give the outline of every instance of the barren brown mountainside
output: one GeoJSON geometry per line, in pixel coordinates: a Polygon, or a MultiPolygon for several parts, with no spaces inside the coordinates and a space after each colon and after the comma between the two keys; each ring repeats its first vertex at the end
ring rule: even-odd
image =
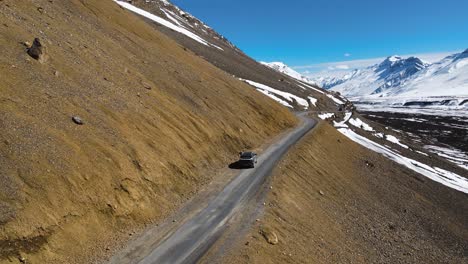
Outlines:
{"type": "MultiPolygon", "coordinates": [[[[214,29],[205,27],[202,21],[199,20],[168,1],[162,0],[144,1],[146,0],[134,0],[129,1],[134,5],[160,17],[165,19],[170,22],[174,19],[180,18],[183,26],[199,36],[221,48],[208,47],[180,33],[145,18],[148,23],[176,41],[221,69],[240,78],[246,79],[261,83],[282,91],[289,92],[304,98],[311,95],[322,97],[306,87],[303,83],[289,76],[280,73],[256,61],[243,52],[223,36],[217,33],[214,29]],[[168,15],[172,16],[169,19],[168,15]]],[[[324,104],[330,100],[323,100],[324,104]]],[[[276,44],[272,43],[273,47],[276,44]]]]}
{"type": "Polygon", "coordinates": [[[28,263],[91,263],[94,255],[105,249],[111,239],[129,235],[127,230],[161,219],[191,196],[215,174],[210,172],[224,167],[240,149],[254,148],[285,129],[294,126],[297,120],[287,109],[212,65],[157,31],[140,18],[121,8],[111,0],[80,0],[60,1],[38,0],[2,0],[0,6],[0,263],[24,261],[28,263]],[[41,44],[41,61],[31,57],[27,52],[36,37],[41,44]]]}
{"type": "Polygon", "coordinates": [[[225,249],[227,255],[203,263],[393,263],[468,263],[468,207],[466,194],[444,186],[398,165],[380,155],[354,143],[323,121],[316,129],[292,149],[274,172],[270,190],[264,203],[263,214],[254,222],[254,226],[243,232],[240,239],[232,249],[225,249]]]}

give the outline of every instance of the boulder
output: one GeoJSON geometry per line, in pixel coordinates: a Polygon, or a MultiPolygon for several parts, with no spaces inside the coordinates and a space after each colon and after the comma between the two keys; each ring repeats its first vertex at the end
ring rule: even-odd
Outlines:
{"type": "Polygon", "coordinates": [[[36,60],[37,60],[42,63],[46,61],[47,59],[46,49],[39,39],[40,38],[35,38],[33,43],[30,48],[28,48],[27,52],[30,56],[36,60]]]}
{"type": "Polygon", "coordinates": [[[274,232],[268,228],[265,228],[265,227],[260,230],[260,233],[265,239],[268,243],[274,245],[278,244],[279,240],[278,237],[275,232],[274,232]]]}

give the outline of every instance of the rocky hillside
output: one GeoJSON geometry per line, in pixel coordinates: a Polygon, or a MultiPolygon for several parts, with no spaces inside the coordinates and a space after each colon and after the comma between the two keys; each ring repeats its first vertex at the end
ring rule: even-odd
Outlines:
{"type": "Polygon", "coordinates": [[[0,263],[20,262],[35,263],[93,263],[93,256],[109,248],[109,241],[128,237],[130,230],[161,219],[195,193],[216,174],[210,173],[224,167],[240,149],[253,148],[296,123],[296,119],[287,109],[183,47],[111,0],[81,0],[59,1],[37,0],[5,0],[0,2],[0,76],[0,237],[0,263]]]}

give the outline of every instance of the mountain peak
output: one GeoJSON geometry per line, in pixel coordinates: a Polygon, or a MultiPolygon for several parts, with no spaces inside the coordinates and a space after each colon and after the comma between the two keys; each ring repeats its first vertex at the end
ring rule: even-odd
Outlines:
{"type": "Polygon", "coordinates": [[[398,61],[402,59],[402,57],[397,55],[394,55],[387,57],[385,61],[394,62],[398,61]]]}
{"type": "Polygon", "coordinates": [[[298,72],[294,70],[284,63],[282,62],[268,62],[270,63],[264,62],[259,62],[262,64],[274,70],[287,75],[298,80],[315,85],[316,83],[312,81],[298,72]]]}

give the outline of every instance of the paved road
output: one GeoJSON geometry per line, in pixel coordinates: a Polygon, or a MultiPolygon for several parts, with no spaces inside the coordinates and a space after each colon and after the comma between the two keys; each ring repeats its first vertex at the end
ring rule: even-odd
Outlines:
{"type": "Polygon", "coordinates": [[[293,145],[315,126],[316,122],[308,118],[303,115],[298,116],[303,120],[302,124],[271,146],[263,153],[259,156],[258,163],[255,169],[250,169],[242,170],[239,175],[234,178],[205,208],[188,220],[157,246],[154,249],[150,254],[143,258],[137,263],[144,264],[163,264],[196,263],[213,244],[222,233],[225,224],[241,206],[244,201],[254,196],[278,162],[292,145],[293,145]]]}

